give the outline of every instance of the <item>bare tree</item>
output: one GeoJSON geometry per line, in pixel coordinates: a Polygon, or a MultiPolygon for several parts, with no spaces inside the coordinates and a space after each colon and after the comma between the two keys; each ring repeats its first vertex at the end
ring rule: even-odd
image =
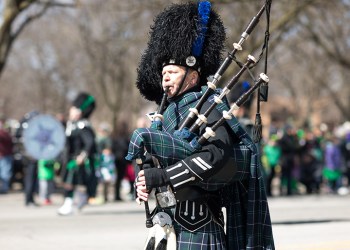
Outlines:
{"type": "Polygon", "coordinates": [[[294,115],[296,123],[300,125],[309,123],[311,117],[317,116],[324,121],[335,121],[342,122],[350,119],[348,108],[350,100],[350,89],[344,77],[347,75],[349,58],[346,52],[350,44],[346,42],[349,36],[349,28],[343,24],[348,22],[349,5],[344,1],[335,1],[331,3],[323,1],[314,1],[304,9],[301,13],[292,20],[283,32],[278,35],[278,44],[272,54],[273,67],[270,66],[272,79],[278,80],[272,82],[275,95],[274,97],[281,96],[288,101],[281,106],[281,109],[288,107],[294,115]]]}
{"type": "Polygon", "coordinates": [[[0,23],[0,78],[4,67],[13,43],[25,27],[31,22],[36,19],[40,17],[51,7],[55,6],[70,7],[75,6],[75,2],[71,3],[62,3],[54,1],[26,0],[3,0],[1,4],[0,15],[1,16],[0,23]]]}
{"type": "MultiPolygon", "coordinates": [[[[0,21],[1,55],[6,55],[7,60],[2,60],[2,70],[7,61],[6,69],[1,76],[2,90],[0,94],[0,104],[13,112],[21,113],[25,110],[39,107],[46,112],[58,112],[65,109],[69,99],[78,91],[87,90],[97,97],[98,106],[93,118],[97,121],[106,120],[117,126],[118,121],[128,119],[132,124],[146,109],[155,108],[153,104],[142,99],[135,86],[137,64],[146,45],[149,28],[155,15],[170,3],[165,0],[151,0],[147,1],[127,0],[115,1],[81,0],[76,8],[47,8],[41,18],[17,35],[23,21],[45,9],[46,4],[59,1],[14,1],[4,0],[0,6],[0,21]],[[16,43],[4,46],[9,36],[4,35],[5,26],[4,9],[11,2],[29,2],[30,6],[17,13],[17,19],[11,23],[10,34],[18,38],[16,43]],[[7,98],[10,93],[14,98],[7,98]],[[12,48],[10,57],[8,51],[12,48]]],[[[325,120],[343,121],[349,119],[350,86],[347,85],[349,62],[349,27],[345,24],[349,23],[349,1],[334,1],[312,0],[298,1],[280,0],[272,2],[270,28],[268,75],[270,79],[269,100],[263,111],[269,110],[285,116],[293,115],[297,124],[303,124],[315,116],[321,116],[325,120]]],[[[218,10],[227,29],[227,50],[232,51],[232,42],[237,42],[243,30],[265,1],[247,0],[231,0],[219,1],[213,0],[213,6],[218,10]]],[[[259,55],[265,35],[266,18],[264,14],[255,30],[243,45],[243,51],[237,52],[237,58],[243,62],[249,53],[256,57],[259,55]]],[[[219,84],[223,84],[239,69],[234,66],[228,69],[219,84]]],[[[263,71],[263,60],[252,72],[256,76],[263,71]]],[[[241,80],[248,79],[246,74],[241,80]]],[[[71,1],[72,7],[77,2],[71,1]]],[[[182,1],[170,1],[176,3],[182,1]]]]}
{"type": "Polygon", "coordinates": [[[85,70],[86,78],[94,92],[99,95],[103,105],[109,110],[108,116],[114,131],[116,130],[118,121],[123,114],[127,114],[127,118],[133,120],[128,111],[137,109],[140,103],[140,99],[137,94],[134,86],[135,78],[136,64],[145,45],[143,37],[147,36],[148,29],[144,29],[143,23],[150,23],[154,14],[147,9],[153,1],[141,2],[143,1],[130,1],[110,1],[102,5],[97,1],[86,4],[81,10],[78,17],[79,30],[81,35],[81,44],[87,56],[87,62],[85,70]]]}
{"type": "Polygon", "coordinates": [[[350,57],[348,52],[350,48],[349,38],[350,36],[350,29],[348,25],[346,25],[350,20],[349,16],[350,8],[349,2],[345,1],[336,1],[331,4],[327,2],[323,5],[315,6],[312,8],[308,9],[308,14],[300,22],[306,33],[305,36],[309,38],[314,47],[318,48],[318,53],[323,54],[325,67],[332,70],[328,73],[327,77],[316,75],[315,77],[320,86],[327,91],[334,104],[339,110],[345,121],[350,119],[350,113],[349,109],[350,101],[350,88],[347,79],[344,77],[350,68],[350,57]]]}

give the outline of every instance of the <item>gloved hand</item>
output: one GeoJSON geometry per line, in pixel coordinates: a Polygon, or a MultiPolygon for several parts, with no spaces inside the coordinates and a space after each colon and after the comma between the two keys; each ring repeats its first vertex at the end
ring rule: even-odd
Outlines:
{"type": "Polygon", "coordinates": [[[147,190],[151,190],[154,188],[164,186],[170,183],[168,178],[166,174],[164,169],[156,168],[154,168],[144,169],[145,173],[144,172],[145,178],[146,188],[147,190]]]}
{"type": "Polygon", "coordinates": [[[162,186],[166,185],[170,183],[163,169],[155,168],[150,168],[148,169],[142,170],[138,173],[138,177],[136,178],[136,182],[135,184],[138,198],[144,201],[147,201],[149,193],[153,188],[162,186]]]}

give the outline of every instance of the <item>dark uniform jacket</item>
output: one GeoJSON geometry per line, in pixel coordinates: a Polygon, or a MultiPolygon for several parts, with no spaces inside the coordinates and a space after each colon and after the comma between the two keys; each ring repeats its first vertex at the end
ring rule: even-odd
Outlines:
{"type": "Polygon", "coordinates": [[[88,120],[83,119],[75,122],[68,122],[66,127],[67,147],[67,167],[65,177],[65,182],[73,184],[83,184],[88,186],[88,192],[91,197],[95,195],[96,176],[94,167],[96,150],[95,135],[93,130],[88,120]],[[77,158],[79,154],[85,154],[86,156],[83,166],[78,166],[74,168],[70,169],[69,164],[77,158]],[[74,175],[71,179],[72,174],[74,175]]]}

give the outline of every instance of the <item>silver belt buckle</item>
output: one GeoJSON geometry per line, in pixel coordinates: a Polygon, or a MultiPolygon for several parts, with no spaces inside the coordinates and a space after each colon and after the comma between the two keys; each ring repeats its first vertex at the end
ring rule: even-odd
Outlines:
{"type": "Polygon", "coordinates": [[[169,191],[161,192],[156,194],[156,198],[159,206],[163,208],[170,207],[176,205],[176,200],[174,195],[172,191],[168,190],[169,191]]]}

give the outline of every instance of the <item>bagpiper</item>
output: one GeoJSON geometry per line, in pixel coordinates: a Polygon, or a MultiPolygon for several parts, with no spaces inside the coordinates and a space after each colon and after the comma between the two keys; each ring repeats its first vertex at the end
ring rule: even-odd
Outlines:
{"type": "MultiPolygon", "coordinates": [[[[147,202],[151,189],[157,189],[155,194],[157,206],[151,215],[153,225],[146,243],[146,249],[208,249],[274,249],[270,216],[256,148],[252,140],[234,116],[215,131],[215,137],[211,138],[198,150],[184,159],[174,159],[158,164],[155,159],[163,159],[169,156],[174,157],[184,149],[174,147],[169,141],[155,140],[151,142],[162,155],[146,155],[142,161],[143,170],[139,172],[136,182],[138,199],[147,202]],[[226,207],[226,226],[222,211],[222,207],[226,207]]],[[[157,16],[151,28],[149,41],[138,68],[137,86],[142,96],[159,104],[165,90],[167,97],[167,107],[162,115],[163,119],[160,129],[165,133],[173,135],[206,90],[207,78],[215,73],[220,66],[225,40],[225,29],[219,16],[212,8],[209,1],[172,4],[157,16]]],[[[223,109],[229,109],[226,99],[207,117],[206,126],[202,126],[195,132],[199,135],[203,134],[207,125],[209,127],[222,117],[223,109]]],[[[199,111],[202,115],[215,98],[211,95],[199,111]]],[[[151,139],[154,130],[149,130],[151,139]]],[[[132,160],[131,154],[128,154],[127,159],[132,160]]]]}
{"type": "Polygon", "coordinates": [[[68,215],[73,213],[73,198],[77,185],[83,185],[85,188],[85,192],[81,191],[77,191],[78,196],[78,208],[82,208],[87,203],[89,198],[94,198],[96,194],[97,182],[97,178],[95,174],[95,161],[96,151],[95,134],[89,119],[96,106],[95,98],[88,93],[82,92],[75,98],[69,110],[69,115],[66,126],[67,149],[66,147],[67,160],[65,165],[63,181],[64,193],[64,203],[57,211],[59,215],[68,215]]]}

